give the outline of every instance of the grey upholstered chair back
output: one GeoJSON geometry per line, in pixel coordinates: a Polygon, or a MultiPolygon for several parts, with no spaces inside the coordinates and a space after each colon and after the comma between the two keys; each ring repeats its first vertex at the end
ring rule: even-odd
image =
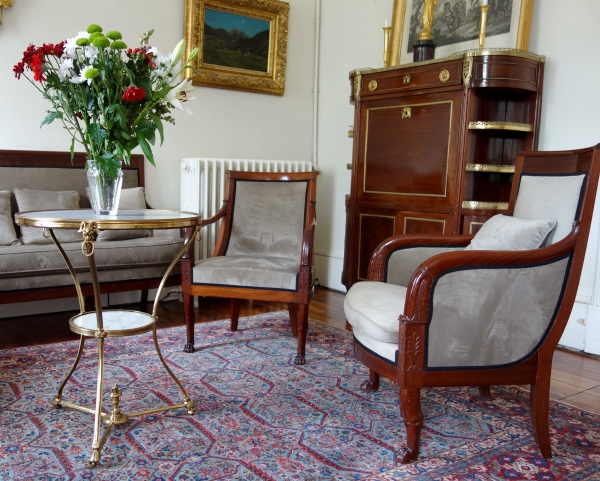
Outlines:
{"type": "Polygon", "coordinates": [[[258,181],[236,180],[231,233],[225,255],[233,256],[259,254],[273,257],[300,258],[305,219],[308,188],[308,181],[258,181]]]}
{"type": "Polygon", "coordinates": [[[513,216],[528,219],[553,219],[557,220],[557,226],[548,236],[544,245],[551,245],[563,239],[571,232],[574,221],[576,217],[581,198],[582,188],[587,174],[564,175],[542,175],[522,174],[513,216]]]}

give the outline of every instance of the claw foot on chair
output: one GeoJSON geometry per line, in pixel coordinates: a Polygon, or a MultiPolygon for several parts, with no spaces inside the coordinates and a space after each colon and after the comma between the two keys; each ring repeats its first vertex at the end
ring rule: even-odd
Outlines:
{"type": "Polygon", "coordinates": [[[376,391],[379,389],[375,385],[371,380],[366,380],[361,384],[360,389],[361,391],[366,392],[376,391]]]}
{"type": "Polygon", "coordinates": [[[296,356],[294,363],[296,365],[304,365],[305,363],[305,356],[300,354],[296,356]]]}
{"type": "Polygon", "coordinates": [[[194,344],[190,343],[186,343],[183,349],[183,352],[188,353],[193,353],[194,351],[194,344]]]}
{"type": "Polygon", "coordinates": [[[401,446],[398,451],[395,452],[395,465],[408,464],[412,462],[417,460],[418,456],[418,452],[416,453],[412,452],[407,446],[401,446]]]}

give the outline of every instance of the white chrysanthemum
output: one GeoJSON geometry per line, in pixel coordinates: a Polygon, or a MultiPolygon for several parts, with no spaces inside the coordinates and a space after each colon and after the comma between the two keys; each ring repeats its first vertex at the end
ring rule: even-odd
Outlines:
{"type": "Polygon", "coordinates": [[[84,47],[84,51],[85,57],[89,59],[90,63],[93,63],[96,59],[99,53],[99,49],[96,47],[92,45],[84,47]]]}
{"type": "Polygon", "coordinates": [[[59,68],[57,73],[60,80],[64,81],[69,78],[71,78],[74,74],[73,69],[73,59],[69,58],[62,58],[59,64],[59,68]]]}
{"type": "Polygon", "coordinates": [[[86,73],[90,68],[91,70],[92,66],[88,65],[86,66],[85,66],[81,69],[78,77],[72,78],[69,79],[70,82],[76,84],[80,84],[86,82],[90,85],[93,79],[89,78],[86,78],[86,73]]]}
{"type": "Polygon", "coordinates": [[[89,38],[90,34],[84,31],[80,31],[76,37],[66,40],[64,47],[64,53],[70,57],[74,57],[76,52],[79,47],[75,42],[80,38],[89,38]]]}

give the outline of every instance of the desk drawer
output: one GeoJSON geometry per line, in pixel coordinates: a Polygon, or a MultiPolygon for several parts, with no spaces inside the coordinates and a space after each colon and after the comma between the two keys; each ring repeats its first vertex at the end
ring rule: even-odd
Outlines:
{"type": "Polygon", "coordinates": [[[391,92],[406,91],[444,86],[459,85],[462,80],[462,60],[452,62],[445,62],[442,64],[434,64],[419,66],[415,66],[404,69],[363,75],[361,82],[361,96],[368,96],[391,92]]]}

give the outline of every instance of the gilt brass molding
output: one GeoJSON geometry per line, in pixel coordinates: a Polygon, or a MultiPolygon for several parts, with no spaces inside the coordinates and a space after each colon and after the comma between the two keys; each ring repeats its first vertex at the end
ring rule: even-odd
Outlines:
{"type": "Polygon", "coordinates": [[[439,79],[442,83],[446,83],[450,78],[450,73],[447,69],[443,69],[440,73],[439,75],[439,79]]]}
{"type": "Polygon", "coordinates": [[[515,165],[506,165],[484,164],[466,164],[465,170],[468,172],[479,172],[502,173],[506,173],[511,174],[515,172],[515,165]]]}
{"type": "Polygon", "coordinates": [[[509,206],[508,202],[493,202],[471,201],[462,201],[462,208],[465,209],[476,210],[480,209],[487,210],[508,210],[508,206],[509,206]]]}
{"type": "Polygon", "coordinates": [[[7,9],[12,6],[13,2],[13,0],[0,0],[0,24],[2,24],[2,8],[7,9]]]}
{"type": "Polygon", "coordinates": [[[472,72],[473,62],[472,58],[464,58],[463,61],[463,85],[467,86],[468,85],[472,75],[472,72]]]}
{"type": "Polygon", "coordinates": [[[376,80],[371,80],[368,85],[368,89],[371,91],[375,91],[377,88],[378,84],[376,80]]]}
{"type": "Polygon", "coordinates": [[[531,124],[512,122],[483,121],[482,121],[471,121],[468,125],[468,130],[503,130],[514,131],[529,132],[533,132],[533,125],[531,124]]]}

